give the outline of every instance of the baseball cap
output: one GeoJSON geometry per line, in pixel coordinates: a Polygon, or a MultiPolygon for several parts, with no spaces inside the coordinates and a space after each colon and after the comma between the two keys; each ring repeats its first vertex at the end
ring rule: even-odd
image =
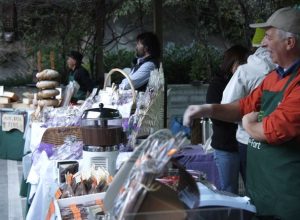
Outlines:
{"type": "Polygon", "coordinates": [[[70,51],[70,54],[69,52],[68,57],[70,57],[74,59],[79,63],[81,64],[82,62],[83,56],[80,52],[76,51],[70,51]]]}
{"type": "Polygon", "coordinates": [[[265,23],[260,23],[250,24],[250,27],[255,28],[263,28],[274,27],[278,29],[280,29],[284,31],[296,34],[300,34],[300,10],[296,8],[286,7],[278,10],[273,13],[268,19],[265,23]]]}

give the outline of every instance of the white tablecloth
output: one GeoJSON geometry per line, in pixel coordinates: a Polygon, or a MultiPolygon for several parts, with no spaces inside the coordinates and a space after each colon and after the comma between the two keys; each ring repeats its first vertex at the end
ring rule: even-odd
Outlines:
{"type": "Polygon", "coordinates": [[[43,127],[41,127],[42,125],[42,123],[37,122],[33,122],[31,123],[27,123],[24,134],[25,143],[24,146],[24,154],[26,154],[29,152],[34,152],[35,150],[39,145],[41,141],[43,135],[47,128],[43,127]]]}

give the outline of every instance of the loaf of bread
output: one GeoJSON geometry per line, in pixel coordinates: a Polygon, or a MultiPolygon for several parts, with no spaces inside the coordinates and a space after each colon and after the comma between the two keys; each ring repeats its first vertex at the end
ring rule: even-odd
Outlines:
{"type": "Polygon", "coordinates": [[[59,90],[55,89],[46,89],[44,90],[40,90],[42,91],[38,92],[38,98],[45,99],[54,97],[58,95],[59,95],[60,91],[59,93],[59,90]]]}
{"type": "Polygon", "coordinates": [[[32,104],[32,102],[33,100],[29,98],[23,98],[22,101],[23,104],[28,104],[26,105],[32,104]]]}
{"type": "Polygon", "coordinates": [[[57,79],[59,77],[59,73],[57,71],[50,69],[46,69],[36,74],[37,79],[40,80],[50,80],[57,79]]]}
{"type": "Polygon", "coordinates": [[[38,105],[41,107],[47,106],[51,106],[55,107],[58,106],[59,102],[57,99],[45,99],[41,100],[38,100],[38,105]]]}
{"type": "Polygon", "coordinates": [[[9,98],[10,100],[14,102],[17,101],[18,101],[19,98],[16,94],[16,93],[8,91],[4,91],[2,96],[5,97],[9,98]]]}
{"type": "Polygon", "coordinates": [[[56,81],[44,80],[46,81],[41,81],[37,82],[36,87],[40,89],[53,89],[58,86],[58,82],[56,81]]]}

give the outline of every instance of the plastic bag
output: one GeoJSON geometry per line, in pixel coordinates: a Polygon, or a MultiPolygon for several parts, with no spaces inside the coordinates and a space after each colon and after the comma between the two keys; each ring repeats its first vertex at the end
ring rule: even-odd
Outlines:
{"type": "Polygon", "coordinates": [[[171,125],[170,129],[173,135],[174,135],[180,132],[181,130],[185,135],[185,136],[189,138],[191,134],[191,129],[189,127],[183,126],[182,119],[181,117],[181,119],[174,117],[171,121],[171,125]]]}

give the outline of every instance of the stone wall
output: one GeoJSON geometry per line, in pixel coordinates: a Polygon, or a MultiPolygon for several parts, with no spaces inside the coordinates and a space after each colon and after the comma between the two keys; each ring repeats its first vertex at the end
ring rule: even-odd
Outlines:
{"type": "Polygon", "coordinates": [[[182,117],[184,112],[188,105],[193,104],[201,104],[205,103],[206,96],[206,92],[208,87],[208,84],[204,84],[197,86],[192,85],[188,84],[176,85],[178,84],[174,84],[172,85],[168,85],[168,107],[167,112],[168,118],[168,126],[170,121],[173,117],[182,117]]]}

